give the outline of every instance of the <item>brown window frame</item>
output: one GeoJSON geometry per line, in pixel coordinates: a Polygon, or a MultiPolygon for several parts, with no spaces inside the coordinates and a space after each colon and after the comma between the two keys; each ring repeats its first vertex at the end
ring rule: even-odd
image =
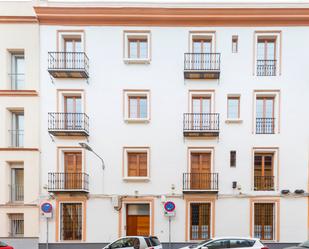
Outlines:
{"type": "Polygon", "coordinates": [[[148,37],[140,37],[142,38],[134,37],[128,37],[128,58],[131,59],[148,59],[149,50],[148,37]],[[140,43],[142,42],[146,42],[147,46],[147,57],[145,58],[141,58],[141,52],[140,43]],[[135,43],[137,43],[137,57],[135,58],[131,57],[130,44],[134,42],[135,43]]]}
{"type": "Polygon", "coordinates": [[[227,99],[227,119],[233,119],[229,117],[229,100],[237,100],[238,104],[238,111],[237,115],[238,114],[236,119],[240,119],[240,97],[238,96],[228,96],[227,99]]]}
{"type": "Polygon", "coordinates": [[[149,156],[147,151],[127,151],[127,177],[131,178],[140,177],[148,177],[148,166],[149,168],[148,161],[148,156],[149,156]],[[133,156],[131,157],[135,156],[136,158],[136,171],[137,171],[136,175],[131,175],[130,172],[130,157],[133,156]],[[141,175],[141,172],[139,171],[142,171],[141,166],[142,166],[140,162],[142,156],[146,156],[146,174],[141,175]]]}
{"type": "MultiPolygon", "coordinates": [[[[194,51],[194,43],[197,42],[202,43],[202,46],[200,47],[204,48],[203,44],[206,43],[210,43],[211,47],[210,45],[210,51],[214,50],[213,49],[213,39],[212,37],[198,38],[193,37],[192,40],[192,51],[193,53],[197,53],[197,52],[194,51]]],[[[198,53],[205,53],[206,53],[206,52],[202,50],[202,51],[198,53]]]]}
{"type": "MultiPolygon", "coordinates": [[[[263,60],[269,60],[268,56],[268,52],[267,43],[269,42],[273,42],[274,44],[274,60],[276,60],[277,56],[277,38],[275,37],[257,37],[257,47],[259,43],[264,43],[264,56],[263,60]]],[[[258,51],[257,52],[258,54],[258,51]]]]}
{"type": "Polygon", "coordinates": [[[275,221],[276,216],[275,212],[276,208],[276,204],[274,203],[264,203],[260,202],[262,203],[254,203],[254,207],[253,205],[254,211],[254,237],[256,237],[262,240],[263,241],[271,241],[275,240],[275,236],[276,220],[275,221]],[[266,226],[270,226],[271,232],[270,236],[265,236],[267,232],[265,228],[266,226]],[[257,229],[257,226],[261,226],[261,229],[257,229]],[[270,210],[270,205],[271,207],[271,212],[269,212],[270,210]],[[256,230],[260,230],[261,231],[256,231],[256,230]]]}
{"type": "Polygon", "coordinates": [[[274,185],[274,165],[275,153],[271,152],[264,153],[262,152],[255,152],[254,155],[254,190],[259,191],[265,191],[274,190],[275,186],[274,185]],[[271,156],[271,175],[266,177],[265,172],[265,157],[268,157],[271,156]],[[256,158],[257,156],[261,156],[261,163],[260,168],[261,166],[260,174],[257,174],[256,163],[256,158]],[[256,178],[260,177],[260,179],[259,180],[256,178]]]}
{"type": "Polygon", "coordinates": [[[147,95],[143,96],[129,95],[128,98],[128,118],[131,119],[137,118],[138,119],[143,119],[145,118],[141,118],[141,113],[140,108],[141,110],[140,101],[141,99],[145,99],[147,104],[147,111],[146,115],[147,114],[145,119],[147,119],[149,114],[148,113],[148,105],[149,105],[148,101],[148,97],[147,95]],[[130,100],[132,99],[137,99],[137,117],[131,117],[131,107],[130,100]]]}

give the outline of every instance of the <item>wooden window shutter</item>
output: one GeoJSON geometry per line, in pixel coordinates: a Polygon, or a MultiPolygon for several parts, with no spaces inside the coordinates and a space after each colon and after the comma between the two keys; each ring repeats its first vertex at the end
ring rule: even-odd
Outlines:
{"type": "Polygon", "coordinates": [[[131,153],[131,152],[127,154],[128,160],[128,176],[131,177],[146,177],[147,175],[147,153],[145,152],[135,153],[131,153]]]}
{"type": "Polygon", "coordinates": [[[236,151],[230,151],[230,167],[236,167],[236,151]]]}

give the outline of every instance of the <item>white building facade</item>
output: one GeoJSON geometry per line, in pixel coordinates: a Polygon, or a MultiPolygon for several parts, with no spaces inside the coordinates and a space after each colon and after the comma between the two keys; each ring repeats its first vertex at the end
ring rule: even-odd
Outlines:
{"type": "MultiPolygon", "coordinates": [[[[154,5],[140,4],[139,8],[128,5],[110,6],[101,2],[91,6],[71,4],[51,3],[34,8],[40,24],[41,140],[41,181],[44,200],[49,200],[54,206],[53,217],[50,221],[49,238],[51,248],[75,247],[92,248],[126,235],[157,235],[162,242],[168,242],[168,220],[163,211],[164,201],[173,201],[176,205],[176,216],[172,218],[172,242],[176,245],[204,240],[216,236],[246,236],[259,237],[267,243],[296,243],[308,239],[308,118],[305,112],[308,101],[307,59],[309,55],[309,11],[303,6],[282,5],[280,9],[274,4],[259,6],[230,4],[210,5],[154,5]],[[87,148],[87,144],[104,160],[104,164],[87,148]]],[[[40,241],[42,249],[46,240],[45,220],[41,218],[40,241]]]]}

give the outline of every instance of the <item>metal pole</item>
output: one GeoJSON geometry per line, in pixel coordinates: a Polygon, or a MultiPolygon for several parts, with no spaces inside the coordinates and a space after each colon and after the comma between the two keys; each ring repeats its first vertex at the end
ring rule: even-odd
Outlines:
{"type": "Polygon", "coordinates": [[[46,229],[47,227],[46,232],[46,249],[48,249],[48,243],[49,231],[48,218],[46,218],[46,227],[47,225],[46,229]]]}
{"type": "Polygon", "coordinates": [[[169,216],[169,249],[171,249],[171,216],[169,216]]]}

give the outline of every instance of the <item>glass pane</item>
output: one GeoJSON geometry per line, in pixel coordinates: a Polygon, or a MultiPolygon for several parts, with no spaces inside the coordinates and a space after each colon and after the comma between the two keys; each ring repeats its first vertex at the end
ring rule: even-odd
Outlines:
{"type": "Polygon", "coordinates": [[[140,43],[140,58],[148,58],[148,45],[147,40],[141,40],[140,43]]]}
{"type": "Polygon", "coordinates": [[[131,40],[130,42],[129,40],[129,58],[138,58],[138,48],[137,50],[138,45],[137,41],[135,41],[131,40]]]}
{"type": "Polygon", "coordinates": [[[76,113],[81,113],[82,111],[82,103],[81,98],[77,98],[75,99],[76,101],[76,113]]]}
{"type": "Polygon", "coordinates": [[[267,59],[270,60],[274,60],[275,58],[275,42],[273,41],[268,41],[267,44],[267,59]]]}
{"type": "Polygon", "coordinates": [[[210,113],[210,99],[208,98],[204,98],[200,101],[202,101],[202,113],[210,113]]]}
{"type": "Polygon", "coordinates": [[[211,53],[211,41],[209,40],[205,41],[203,43],[203,53],[211,53]]]}
{"type": "Polygon", "coordinates": [[[193,104],[192,109],[193,113],[201,113],[200,99],[194,98],[193,101],[192,106],[193,104]]]}
{"type": "Polygon", "coordinates": [[[71,40],[65,40],[65,51],[68,52],[74,52],[73,45],[73,41],[71,40]]]}
{"type": "Polygon", "coordinates": [[[257,99],[256,102],[256,118],[263,118],[263,99],[257,99]]]}
{"type": "Polygon", "coordinates": [[[273,99],[266,99],[265,102],[265,117],[268,118],[273,118],[273,99]]]}
{"type": "Polygon", "coordinates": [[[193,41],[193,52],[196,53],[202,53],[202,45],[201,41],[193,41]]]}
{"type": "Polygon", "coordinates": [[[138,102],[137,98],[131,97],[129,99],[129,118],[138,118],[138,110],[137,112],[138,106],[138,102]]]}
{"type": "Polygon", "coordinates": [[[147,98],[140,98],[140,118],[147,118],[147,98]]]}
{"type": "Polygon", "coordinates": [[[75,52],[83,52],[81,40],[75,40],[75,52]]]}
{"type": "Polygon", "coordinates": [[[259,60],[263,60],[267,59],[265,57],[265,45],[264,41],[258,41],[257,50],[257,59],[259,60]]]}
{"type": "Polygon", "coordinates": [[[228,101],[228,119],[238,119],[239,117],[239,112],[238,114],[239,108],[239,100],[235,98],[229,98],[228,101]]]}
{"type": "Polygon", "coordinates": [[[66,112],[69,113],[73,113],[74,111],[74,98],[66,98],[66,112]]]}
{"type": "Polygon", "coordinates": [[[127,205],[128,211],[128,215],[150,215],[150,213],[149,204],[129,204],[127,205]]]}

